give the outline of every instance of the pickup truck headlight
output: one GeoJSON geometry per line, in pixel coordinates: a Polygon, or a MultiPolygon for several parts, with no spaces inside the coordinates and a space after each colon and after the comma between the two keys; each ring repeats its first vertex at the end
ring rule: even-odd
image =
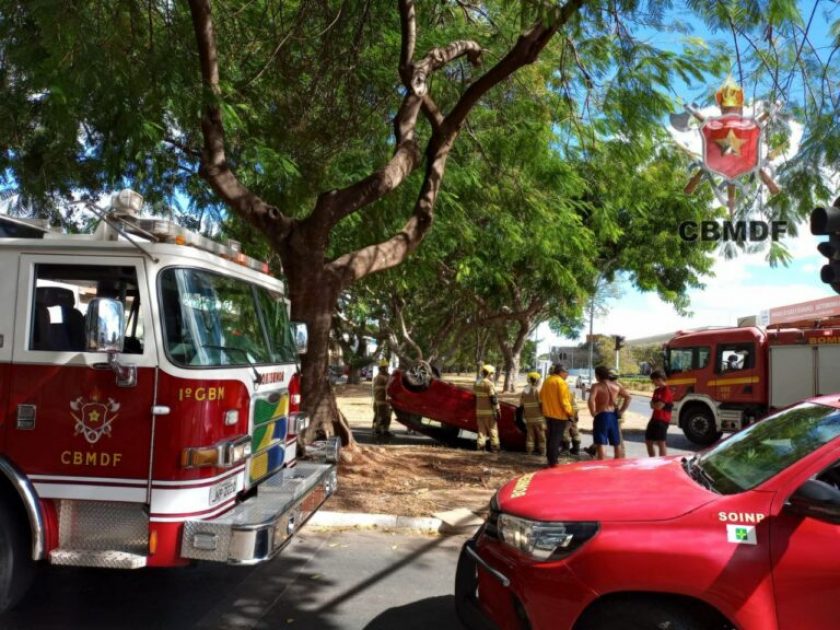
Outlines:
{"type": "Polygon", "coordinates": [[[498,534],[503,543],[539,561],[548,561],[560,559],[569,555],[597,533],[598,522],[551,522],[535,521],[500,513],[498,520],[498,534]]]}

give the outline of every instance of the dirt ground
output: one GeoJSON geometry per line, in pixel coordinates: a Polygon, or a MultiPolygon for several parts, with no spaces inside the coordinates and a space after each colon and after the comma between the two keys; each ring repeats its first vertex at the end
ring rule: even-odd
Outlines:
{"type": "MultiPolygon", "coordinates": [[[[344,451],[339,470],[339,491],[330,499],[327,510],[339,511],[394,514],[406,516],[429,516],[437,512],[463,507],[480,513],[485,511],[492,495],[499,487],[512,478],[545,466],[544,458],[517,453],[482,453],[439,445],[429,440],[423,445],[359,445],[354,452],[344,451]]],[[[338,404],[354,429],[370,430],[372,417],[372,390],[370,382],[357,385],[336,385],[338,404]]],[[[471,376],[451,377],[447,374],[446,380],[471,385],[471,376]]],[[[394,421],[391,428],[399,432],[406,428],[394,421]]],[[[513,403],[516,395],[500,397],[513,403]]]]}

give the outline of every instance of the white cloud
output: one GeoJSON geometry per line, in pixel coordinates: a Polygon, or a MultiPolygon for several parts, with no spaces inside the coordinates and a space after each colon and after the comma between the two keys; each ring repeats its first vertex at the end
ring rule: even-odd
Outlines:
{"type": "MultiPolygon", "coordinates": [[[[757,314],[764,309],[817,299],[831,295],[830,290],[820,282],[817,271],[823,258],[815,251],[818,239],[804,229],[795,237],[785,239],[795,261],[789,267],[770,268],[765,258],[766,252],[740,255],[733,259],[718,258],[713,267],[714,277],[704,277],[705,289],[689,291],[691,316],[683,317],[676,313],[672,306],[663,302],[653,293],[641,293],[630,287],[626,288],[624,296],[612,304],[606,317],[594,320],[594,333],[608,335],[619,334],[631,339],[671,333],[677,330],[709,326],[736,325],[738,318],[757,314]]],[[[588,330],[588,324],[578,340],[561,340],[553,336],[545,325],[538,331],[544,345],[565,345],[583,341],[588,330]]]]}

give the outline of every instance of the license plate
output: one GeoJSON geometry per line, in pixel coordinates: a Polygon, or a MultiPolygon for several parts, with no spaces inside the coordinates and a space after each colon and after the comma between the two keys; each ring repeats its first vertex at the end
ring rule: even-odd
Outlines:
{"type": "Polygon", "coordinates": [[[233,477],[221,482],[210,488],[210,494],[209,498],[211,506],[216,504],[233,495],[236,493],[237,481],[237,477],[233,477]]]}

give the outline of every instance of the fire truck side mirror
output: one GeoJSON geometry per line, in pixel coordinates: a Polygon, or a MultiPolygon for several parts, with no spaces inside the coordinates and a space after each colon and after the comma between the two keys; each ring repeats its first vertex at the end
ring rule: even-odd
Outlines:
{"type": "Polygon", "coordinates": [[[86,347],[90,351],[115,353],[123,351],[125,322],[125,317],[123,304],[117,300],[106,298],[95,298],[88,305],[85,325],[86,347]]]}
{"type": "Polygon", "coordinates": [[[307,352],[308,342],[308,329],[306,323],[300,322],[289,322],[296,351],[299,354],[304,354],[307,352]]]}

